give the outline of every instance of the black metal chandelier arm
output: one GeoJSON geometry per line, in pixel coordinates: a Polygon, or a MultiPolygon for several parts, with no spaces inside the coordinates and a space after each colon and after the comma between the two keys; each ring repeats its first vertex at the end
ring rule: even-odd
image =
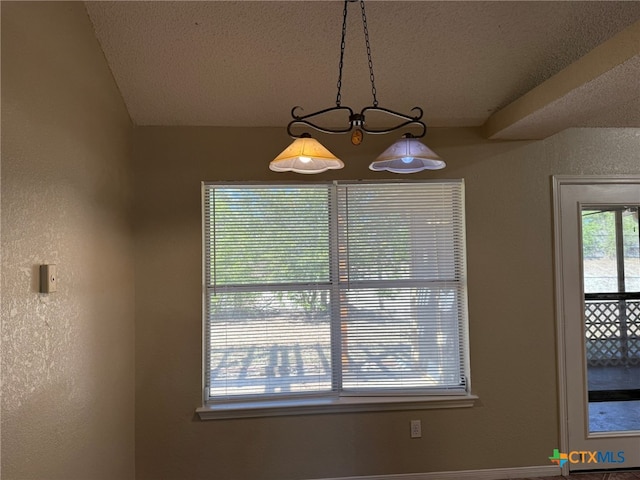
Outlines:
{"type": "Polygon", "coordinates": [[[292,127],[297,126],[305,126],[310,127],[318,131],[325,133],[333,134],[348,133],[352,128],[351,124],[347,127],[339,129],[334,129],[318,125],[308,120],[330,112],[340,111],[344,111],[348,113],[350,118],[354,113],[350,107],[342,106],[337,106],[328,108],[302,116],[296,114],[296,110],[302,107],[297,106],[292,109],[291,113],[293,120],[287,125],[287,132],[291,138],[300,138],[301,134],[297,135],[292,132],[292,127]]]}
{"type": "Polygon", "coordinates": [[[364,132],[370,134],[387,134],[405,127],[412,126],[418,126],[423,130],[418,134],[411,134],[410,136],[413,138],[423,138],[426,134],[426,125],[420,121],[411,120],[401,123],[390,128],[382,129],[369,128],[365,126],[361,127],[364,132]]]}
{"type": "Polygon", "coordinates": [[[350,107],[344,106],[337,106],[331,107],[321,110],[305,115],[297,115],[295,111],[299,109],[303,112],[303,108],[299,106],[294,106],[291,111],[291,115],[294,121],[301,121],[330,112],[344,110],[348,112],[349,116],[353,115],[353,111],[350,107]]]}
{"type": "Polygon", "coordinates": [[[363,108],[360,114],[361,114],[364,118],[367,112],[380,112],[405,120],[405,121],[393,127],[382,129],[371,128],[367,127],[366,123],[361,127],[364,132],[371,134],[385,134],[409,126],[419,126],[421,129],[421,133],[411,135],[415,138],[421,138],[425,136],[427,127],[425,123],[421,121],[423,114],[423,110],[419,107],[415,107],[411,110],[412,112],[417,111],[418,115],[412,116],[408,115],[385,108],[376,106],[363,108]]]}
{"type": "Polygon", "coordinates": [[[423,115],[423,110],[419,107],[414,107],[410,110],[413,112],[417,110],[418,114],[413,116],[394,111],[389,109],[377,106],[369,106],[362,109],[360,113],[364,116],[367,112],[372,111],[376,111],[381,112],[407,120],[420,121],[423,115]]]}
{"type": "Polygon", "coordinates": [[[296,134],[292,132],[292,127],[297,126],[303,126],[310,127],[314,129],[323,133],[332,134],[338,134],[347,133],[352,130],[351,126],[341,129],[332,129],[318,125],[306,120],[294,120],[289,123],[287,127],[287,131],[288,135],[292,138],[301,138],[304,133],[296,134]]]}

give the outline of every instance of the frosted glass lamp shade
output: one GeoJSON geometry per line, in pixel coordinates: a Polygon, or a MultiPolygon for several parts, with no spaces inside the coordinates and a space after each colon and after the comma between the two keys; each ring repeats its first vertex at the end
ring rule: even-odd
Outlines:
{"type": "Polygon", "coordinates": [[[298,138],[272,161],[269,166],[272,171],[281,172],[291,171],[304,174],[314,174],[323,172],[330,169],[340,169],[344,167],[344,163],[317,141],[309,136],[303,136],[302,138],[298,138]]]}
{"type": "Polygon", "coordinates": [[[382,171],[386,170],[395,173],[405,174],[418,172],[424,170],[436,170],[444,168],[446,164],[440,157],[417,139],[418,138],[409,137],[398,140],[381,154],[375,161],[370,164],[369,169],[376,171],[382,171]]]}

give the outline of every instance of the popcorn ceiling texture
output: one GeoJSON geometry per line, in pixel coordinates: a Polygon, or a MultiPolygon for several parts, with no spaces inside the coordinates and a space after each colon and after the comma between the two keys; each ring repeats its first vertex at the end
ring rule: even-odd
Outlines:
{"type": "MultiPolygon", "coordinates": [[[[281,126],[288,124],[290,108],[300,104],[308,113],[335,103],[342,14],[341,1],[197,2],[87,2],[87,8],[103,50],[136,125],[281,126]]],[[[508,105],[640,18],[640,2],[494,2],[370,1],[366,5],[379,105],[405,112],[416,105],[424,107],[427,125],[433,127],[482,125],[493,112],[508,105]]],[[[358,3],[352,3],[349,10],[342,97],[343,103],[358,110],[372,101],[358,3]]]]}
{"type": "Polygon", "coordinates": [[[130,149],[131,123],[81,2],[2,3],[2,286],[2,479],[124,480],[134,478],[134,336],[133,241],[129,215],[131,200],[130,149]],[[38,294],[39,264],[58,264],[58,292],[38,294]]]}

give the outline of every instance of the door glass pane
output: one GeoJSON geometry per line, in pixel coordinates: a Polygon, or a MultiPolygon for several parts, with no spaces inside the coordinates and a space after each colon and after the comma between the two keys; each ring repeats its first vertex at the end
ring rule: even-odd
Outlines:
{"type": "Polygon", "coordinates": [[[640,230],[638,221],[639,207],[633,207],[625,210],[622,216],[624,245],[625,275],[625,284],[627,292],[640,292],[640,230]]]}
{"type": "Polygon", "coordinates": [[[615,215],[613,211],[590,210],[583,210],[582,217],[582,235],[584,267],[584,293],[618,292],[617,275],[617,263],[615,229],[615,215]]]}
{"type": "Polygon", "coordinates": [[[582,208],[582,234],[585,307],[585,337],[589,406],[589,432],[602,432],[640,430],[640,235],[638,227],[638,207],[619,206],[607,208],[582,208]]]}

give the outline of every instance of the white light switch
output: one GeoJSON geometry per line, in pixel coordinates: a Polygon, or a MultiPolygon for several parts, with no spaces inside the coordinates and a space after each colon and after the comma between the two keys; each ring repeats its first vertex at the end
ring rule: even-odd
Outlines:
{"type": "Polygon", "coordinates": [[[48,265],[40,265],[40,293],[51,293],[57,290],[57,280],[56,264],[50,264],[48,265]]]}

